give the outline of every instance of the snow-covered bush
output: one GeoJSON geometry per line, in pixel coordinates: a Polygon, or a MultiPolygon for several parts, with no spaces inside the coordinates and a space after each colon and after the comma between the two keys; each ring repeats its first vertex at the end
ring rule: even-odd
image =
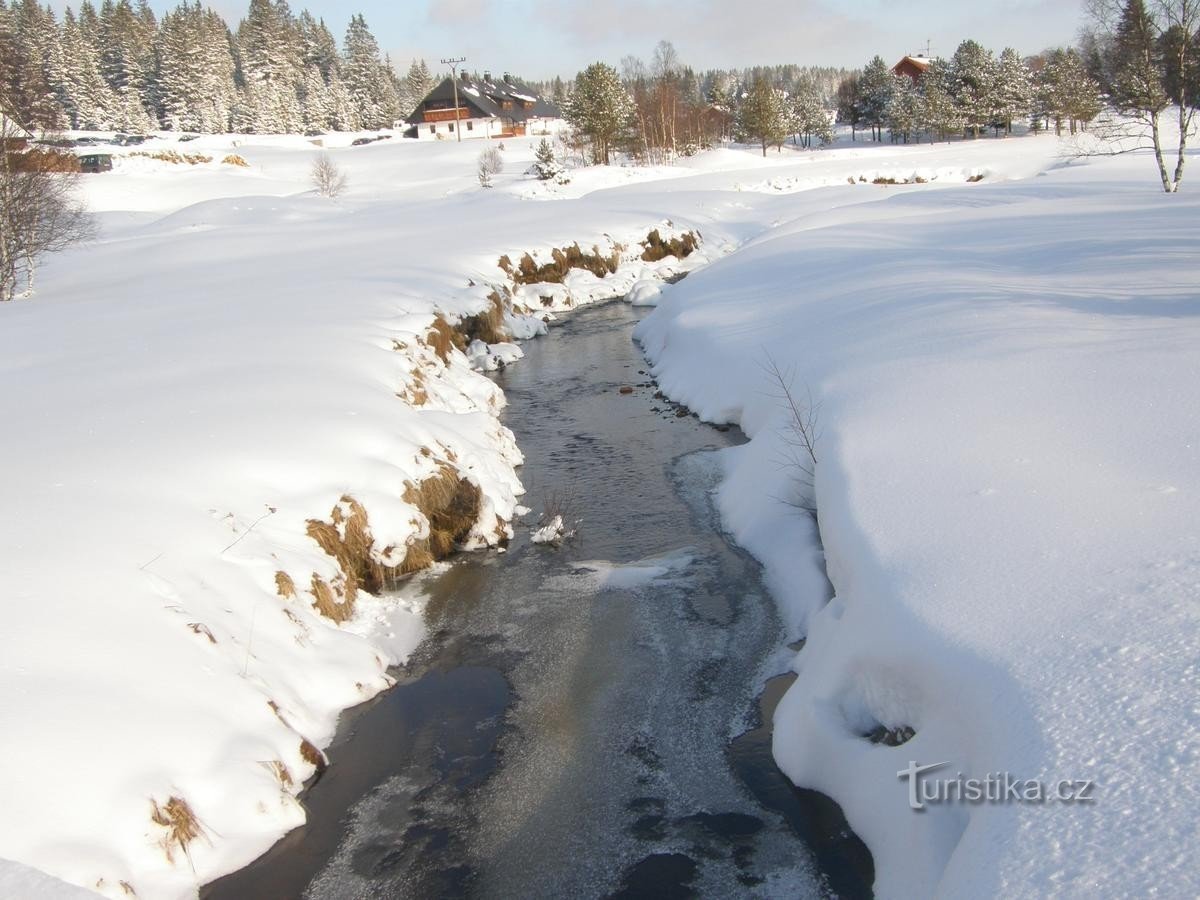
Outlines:
{"type": "Polygon", "coordinates": [[[481,152],[478,159],[477,177],[481,186],[485,188],[492,187],[494,176],[500,173],[503,169],[503,161],[499,147],[490,147],[481,152]]]}
{"type": "Polygon", "coordinates": [[[347,177],[336,165],[327,153],[322,152],[316,157],[311,170],[311,179],[314,187],[321,197],[335,198],[345,191],[347,183],[347,177]]]}

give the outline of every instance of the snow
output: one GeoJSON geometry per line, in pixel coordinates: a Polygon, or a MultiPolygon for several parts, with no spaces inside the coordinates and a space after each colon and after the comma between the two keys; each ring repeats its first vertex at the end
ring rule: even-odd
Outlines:
{"type": "Polygon", "coordinates": [[[533,529],[530,536],[531,542],[535,544],[548,544],[557,546],[574,535],[574,531],[567,527],[561,515],[555,515],[543,526],[533,529]]]}
{"type": "MultiPolygon", "coordinates": [[[[817,153],[720,149],[665,168],[576,168],[567,186],[525,178],[538,138],[505,140],[505,169],[489,192],[474,181],[478,145],[393,139],[355,148],[340,134],[322,140],[350,186],[336,202],[314,196],[307,173],[318,147],[295,136],[146,143],[215,157],[195,167],[118,157],[115,172],[83,178],[102,237],[49,260],[34,299],[0,307],[4,496],[4,610],[18,626],[0,631],[0,791],[0,878],[21,879],[18,896],[66,896],[22,865],[118,898],[124,880],[143,898],[195,897],[198,885],[247,863],[305,817],[294,796],[311,770],[300,743],[328,744],[340,711],[382,690],[424,633],[417,588],[377,599],[360,592],[355,616],[340,626],[313,610],[307,585],[339,571],[305,531],[356,499],[389,563],[427,527],[404,490],[447,465],[480,486],[485,506],[469,545],[494,546],[520,514],[519,448],[498,419],[505,398],[479,371],[521,362],[518,345],[477,343],[443,361],[424,340],[437,313],[453,319],[486,310],[501,254],[547,261],[554,247],[622,247],[619,272],[605,279],[574,270],[563,284],[518,286],[508,323],[516,340],[533,339],[572,307],[610,297],[660,304],[638,332],[664,391],[711,421],[739,423],[752,441],[725,454],[727,476],[719,498],[727,528],[762,561],[791,633],[809,638],[777,720],[776,754],[788,775],[837,799],[876,857],[880,895],[1197,891],[1185,851],[1196,842],[1195,612],[1200,572],[1193,502],[1197,484],[1196,201],[1155,194],[1152,169],[1142,156],[1067,165],[1054,138],[989,140],[931,147],[844,145],[817,153]],[[951,806],[913,815],[897,772],[912,759],[1030,777],[1095,778],[1100,799],[1093,807],[951,806]],[[823,548],[810,519],[785,502],[795,474],[778,465],[786,423],[761,364],[768,356],[821,403],[816,485],[823,548]],[[169,861],[151,807],[186,799],[205,834],[169,861]],[[651,230],[702,233],[701,249],[684,260],[641,261],[638,243],[651,230]],[[956,177],[888,187],[858,182],[864,173],[988,173],[980,185],[956,177]],[[914,740],[892,749],[859,737],[875,724],[914,726],[914,740]],[[289,573],[301,596],[280,598],[275,573],[289,573]],[[248,168],[220,164],[227,152],[245,156],[248,168]],[[655,297],[664,277],[693,274],[655,297]]],[[[589,565],[598,590],[670,576],[679,560],[589,565]]]]}
{"type": "Polygon", "coordinates": [[[1028,182],[897,193],[868,204],[849,186],[832,210],[828,192],[802,195],[773,230],[675,288],[639,330],[665,392],[710,420],[738,422],[752,441],[729,452],[720,508],[736,539],[766,563],[769,585],[805,646],[793,666],[800,676],[776,713],[775,755],[790,778],[837,798],[876,858],[879,896],[1194,895],[1200,880],[1186,850],[1200,841],[1193,811],[1200,796],[1200,719],[1196,707],[1196,623],[1200,576],[1194,496],[1200,488],[1200,404],[1193,388],[1200,373],[1196,244],[1200,230],[1194,194],[1163,198],[1145,157],[1069,166],[1028,182]],[[949,760],[951,775],[1094,780],[1097,802],[1088,805],[946,804],[914,814],[898,771],[949,760]],[[770,359],[820,406],[815,489],[823,548],[810,518],[787,503],[797,472],[785,461],[788,418],[763,363],[770,359]],[[861,737],[878,725],[914,727],[916,737],[899,748],[873,744],[861,737]],[[833,594],[822,588],[824,558],[833,594]]]}

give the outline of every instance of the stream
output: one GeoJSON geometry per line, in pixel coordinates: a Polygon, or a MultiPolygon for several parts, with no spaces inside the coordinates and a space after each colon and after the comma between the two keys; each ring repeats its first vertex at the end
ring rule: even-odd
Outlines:
{"type": "Polygon", "coordinates": [[[870,897],[874,875],[871,857],[830,799],[794,788],[775,766],[770,753],[770,716],[788,680],[765,668],[781,647],[783,630],[754,560],[725,540],[711,502],[720,449],[743,441],[738,430],[718,431],[657,397],[631,332],[642,312],[620,302],[575,311],[547,336],[524,344],[526,359],[494,375],[510,402],[505,417],[528,460],[521,473],[531,512],[505,553],[464,554],[441,575],[421,577],[429,636],[402,669],[395,689],[345,714],[328,753],[332,765],[303,796],[309,820],[252,865],[205,887],[205,900],[258,898],[605,897],[870,897]],[[530,531],[544,511],[561,512],[578,534],[559,548],[530,543],[530,531]]]}

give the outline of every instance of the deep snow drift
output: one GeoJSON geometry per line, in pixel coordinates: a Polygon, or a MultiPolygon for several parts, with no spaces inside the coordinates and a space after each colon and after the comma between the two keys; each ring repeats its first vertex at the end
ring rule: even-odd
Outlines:
{"type": "Polygon", "coordinates": [[[474,184],[475,145],[382,143],[330,151],[351,177],[348,195],[334,203],[306,191],[312,148],[294,137],[241,143],[208,137],[187,145],[219,160],[193,169],[138,158],[85,181],[103,236],[48,263],[36,299],[0,307],[4,493],[10,513],[1,526],[9,629],[0,634],[0,747],[5,759],[0,854],[111,896],[180,897],[250,859],[304,817],[294,798],[343,709],[378,692],[422,635],[417,600],[358,595],[354,615],[339,625],[313,607],[323,593],[340,613],[353,586],[308,532],[315,519],[349,532],[354,500],[367,514],[378,561],[395,565],[431,528],[409,489],[448,470],[481,490],[470,546],[499,542],[517,513],[519,452],[497,418],[504,399],[478,371],[518,359],[515,346],[439,347],[434,321],[486,312],[502,254],[625,245],[616,276],[572,272],[565,286],[521,285],[513,298],[534,314],[508,322],[516,337],[532,337],[556,311],[606,295],[662,306],[641,331],[666,391],[716,421],[738,421],[755,440],[730,455],[723,510],[736,537],[758,555],[797,635],[808,633],[800,680],[781,706],[776,749],[788,774],[835,797],[877,857],[882,893],[1117,886],[1179,883],[1196,791],[1194,669],[1195,532],[1187,501],[1196,481],[1194,202],[1156,196],[1139,160],[1058,168],[1053,138],[983,141],[937,147],[851,147],[812,154],[715,151],[670,169],[589,169],[550,187],[522,177],[533,148],[511,141],[494,191],[474,184]],[[945,807],[914,815],[895,772],[912,759],[1030,777],[1094,778],[1100,786],[1092,807],[945,807]],[[811,522],[779,499],[791,480],[775,463],[782,414],[759,365],[767,353],[823,403],[816,489],[836,600],[828,604],[811,522]],[[704,235],[690,266],[731,254],[677,287],[656,283],[679,262],[642,263],[636,245],[651,228],[704,235]],[[913,725],[917,738],[894,749],[858,737],[876,725],[913,725]],[[929,183],[884,188],[869,181],[919,177],[929,183]],[[247,169],[218,163],[230,150],[246,157],[247,169]],[[187,806],[200,833],[184,847],[187,806]]]}
{"type": "Polygon", "coordinates": [[[737,421],[754,440],[730,452],[721,508],[735,537],[766,563],[770,586],[807,644],[795,662],[798,679],[776,712],[775,755],[792,780],[833,795],[873,852],[882,896],[1194,895],[1200,886],[1190,849],[1200,844],[1194,811],[1200,798],[1200,716],[1196,708],[1200,537],[1195,499],[1200,488],[1200,256],[1200,205],[1194,193],[1168,197],[1155,190],[1145,158],[1070,166],[1029,182],[889,196],[886,202],[829,211],[824,197],[805,195],[777,228],[673,290],[639,331],[664,391],[714,421],[737,421]],[[909,807],[909,782],[897,776],[911,764],[950,763],[925,779],[986,778],[1092,781],[1093,803],[937,803],[916,814],[909,807]],[[817,407],[815,493],[833,599],[826,604],[813,523],[796,508],[791,419],[769,370],[772,360],[801,404],[817,407]],[[915,728],[915,738],[895,748],[866,738],[879,729],[915,728]]]}

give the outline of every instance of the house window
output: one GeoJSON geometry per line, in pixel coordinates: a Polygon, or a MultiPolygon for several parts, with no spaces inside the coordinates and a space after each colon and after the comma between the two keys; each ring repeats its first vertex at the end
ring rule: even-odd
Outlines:
{"type": "Polygon", "coordinates": [[[473,124],[470,120],[466,124],[466,128],[469,132],[473,130],[473,124]]]}
{"type": "Polygon", "coordinates": [[[454,132],[455,128],[455,124],[456,123],[452,122],[448,124],[448,129],[450,132],[454,132]]]}
{"type": "Polygon", "coordinates": [[[429,127],[429,131],[432,135],[436,133],[436,125],[430,125],[429,127]]]}

